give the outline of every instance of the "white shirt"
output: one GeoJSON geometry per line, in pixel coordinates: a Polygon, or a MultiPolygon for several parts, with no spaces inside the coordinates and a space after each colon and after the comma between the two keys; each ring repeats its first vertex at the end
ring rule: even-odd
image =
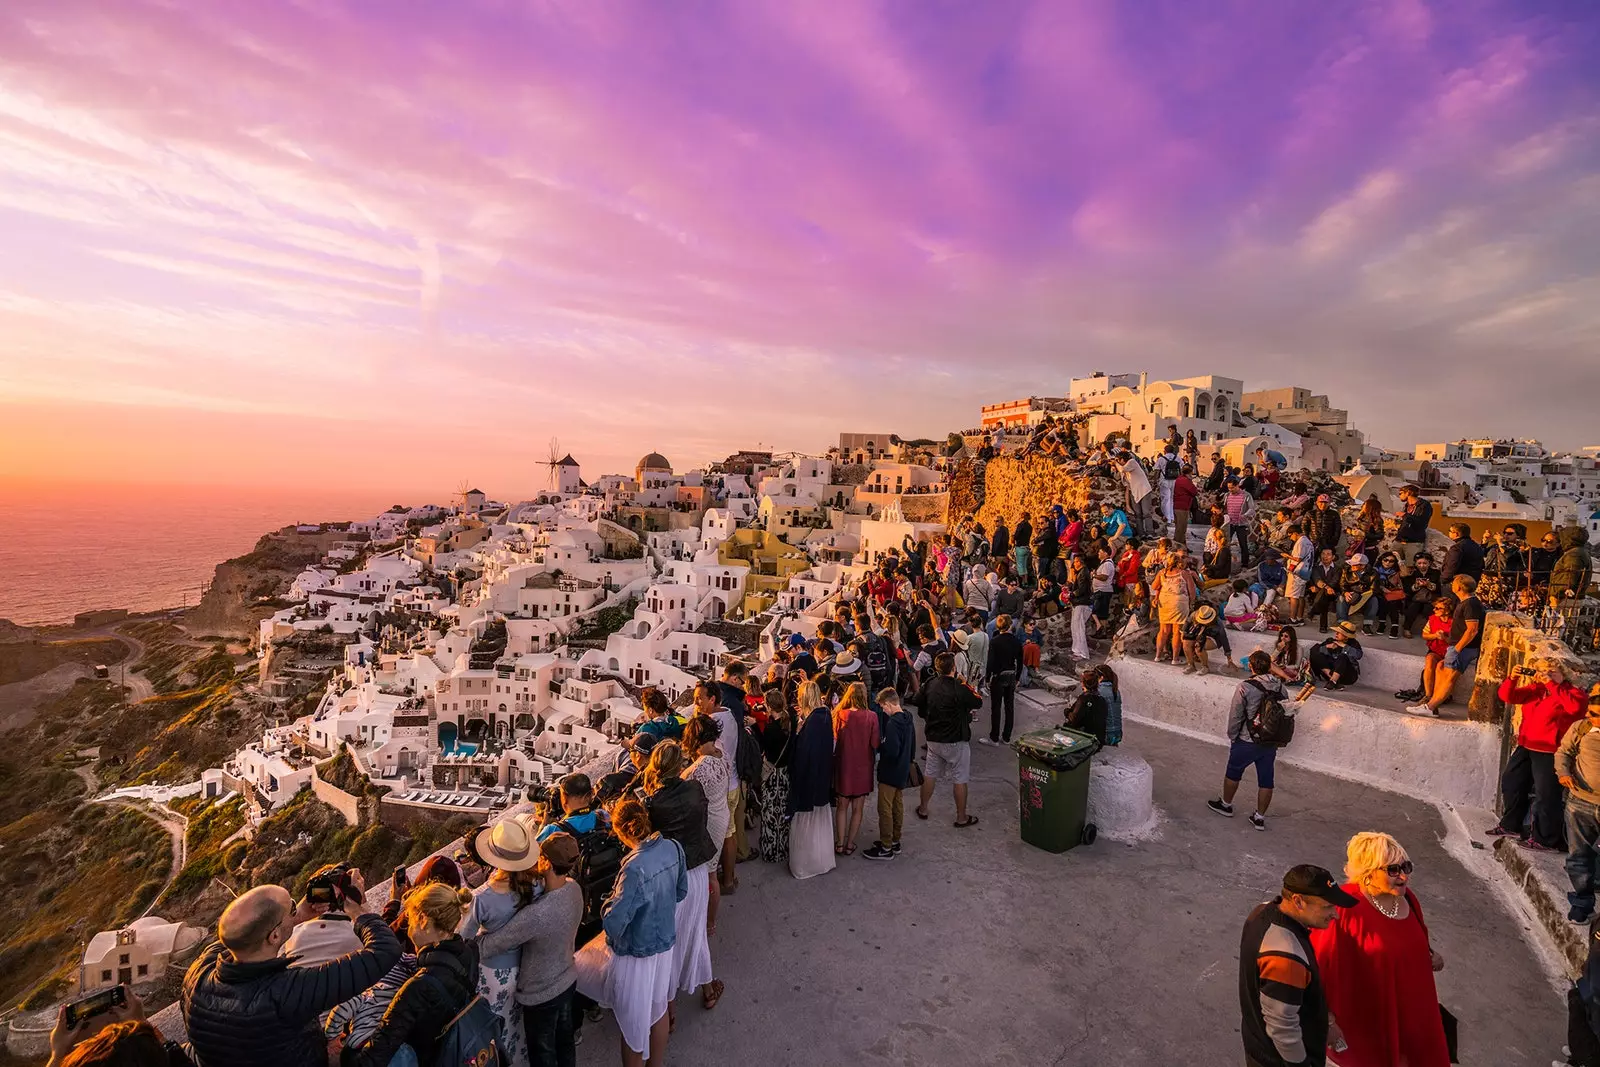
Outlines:
{"type": "Polygon", "coordinates": [[[737,771],[736,759],[739,736],[738,725],[732,712],[725,708],[721,708],[710,717],[716,720],[721,728],[718,744],[723,754],[722,759],[727,769],[728,792],[734,790],[740,783],[737,771]]]}
{"type": "Polygon", "coordinates": [[[1110,558],[1102,561],[1095,570],[1092,585],[1092,591],[1096,593],[1108,593],[1114,591],[1114,584],[1115,564],[1110,558]]]}

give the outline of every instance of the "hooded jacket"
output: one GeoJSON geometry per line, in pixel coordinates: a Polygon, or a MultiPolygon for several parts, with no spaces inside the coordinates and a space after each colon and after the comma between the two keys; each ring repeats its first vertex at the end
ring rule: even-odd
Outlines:
{"type": "Polygon", "coordinates": [[[1587,548],[1588,534],[1583,527],[1565,527],[1559,532],[1558,539],[1563,551],[1552,569],[1549,587],[1550,595],[1557,598],[1582,595],[1592,582],[1592,560],[1587,548]]]}
{"type": "Polygon", "coordinates": [[[342,1067],[386,1067],[402,1043],[415,1050],[419,1064],[433,1063],[439,1039],[452,1020],[477,996],[479,953],[476,945],[454,934],[419,951],[417,970],[396,993],[375,1032],[359,1050],[346,1046],[341,1056],[342,1067]]]}

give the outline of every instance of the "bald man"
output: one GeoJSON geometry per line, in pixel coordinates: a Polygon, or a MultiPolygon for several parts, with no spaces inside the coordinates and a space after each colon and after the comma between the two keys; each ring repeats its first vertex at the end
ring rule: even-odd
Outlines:
{"type": "Polygon", "coordinates": [[[364,948],[327,962],[290,967],[292,959],[278,954],[295,926],[295,902],[281,886],[262,886],[247,891],[229,905],[218,922],[218,942],[207,947],[188,969],[184,982],[182,1007],[198,1067],[326,1067],[326,1043],[316,1020],[326,1011],[369,988],[399,960],[402,946],[391,930],[362,903],[347,899],[344,907],[364,948]]]}

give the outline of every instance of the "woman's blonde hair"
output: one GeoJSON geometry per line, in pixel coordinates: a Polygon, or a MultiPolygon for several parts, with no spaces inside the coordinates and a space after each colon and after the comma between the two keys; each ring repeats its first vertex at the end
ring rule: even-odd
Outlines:
{"type": "Polygon", "coordinates": [[[804,717],[817,708],[822,707],[824,703],[820,688],[815,681],[807,681],[800,684],[797,689],[796,698],[800,717],[804,717]]]}
{"type": "Polygon", "coordinates": [[[684,760],[682,749],[677,741],[667,740],[659,743],[653,748],[643,774],[643,787],[646,793],[653,793],[660,789],[666,782],[680,778],[683,770],[684,760]]]}
{"type": "Polygon", "coordinates": [[[1372,872],[1378,869],[1403,862],[1409,858],[1407,852],[1396,839],[1387,833],[1372,831],[1356,833],[1348,842],[1345,874],[1348,881],[1361,886],[1372,872]]]}
{"type": "Polygon", "coordinates": [[[866,690],[862,682],[852,682],[847,687],[838,703],[833,710],[832,717],[833,730],[836,736],[843,727],[851,710],[867,710],[866,690]]]}
{"type": "Polygon", "coordinates": [[[473,899],[472,891],[464,887],[458,889],[436,882],[413,888],[404,898],[402,908],[409,929],[415,929],[424,919],[435,929],[448,934],[457,931],[462,918],[473,899]]]}

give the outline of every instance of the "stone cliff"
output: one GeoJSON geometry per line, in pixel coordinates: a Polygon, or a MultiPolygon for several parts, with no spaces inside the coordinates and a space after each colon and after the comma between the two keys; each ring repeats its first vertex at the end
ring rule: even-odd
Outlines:
{"type": "Polygon", "coordinates": [[[287,592],[295,577],[306,567],[319,561],[334,544],[347,535],[337,530],[314,533],[299,533],[292,526],[263,535],[251,553],[217,564],[212,582],[197,606],[184,617],[184,627],[194,634],[211,634],[249,638],[255,635],[259,621],[281,606],[274,601],[287,592]]]}

